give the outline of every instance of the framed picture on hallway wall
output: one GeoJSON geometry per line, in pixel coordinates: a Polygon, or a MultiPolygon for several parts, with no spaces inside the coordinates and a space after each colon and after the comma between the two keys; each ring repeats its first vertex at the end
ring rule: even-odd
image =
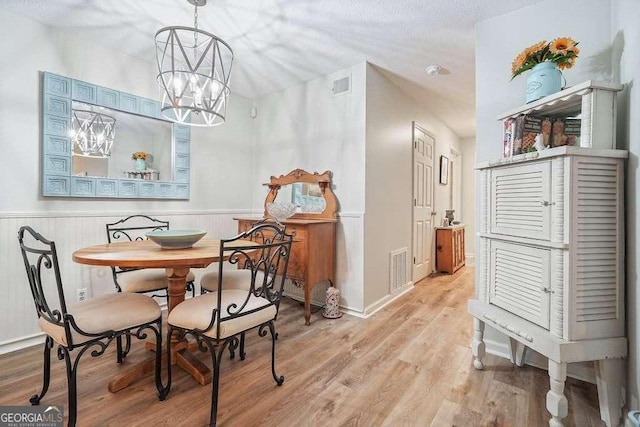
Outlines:
{"type": "Polygon", "coordinates": [[[449,159],[443,155],[441,155],[440,158],[440,175],[439,180],[440,184],[446,185],[448,184],[449,166],[449,159]]]}

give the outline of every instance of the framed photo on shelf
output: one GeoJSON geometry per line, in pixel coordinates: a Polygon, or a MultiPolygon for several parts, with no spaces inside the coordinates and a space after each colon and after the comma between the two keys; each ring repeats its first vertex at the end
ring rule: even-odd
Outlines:
{"type": "Polygon", "coordinates": [[[448,184],[449,166],[449,159],[443,155],[441,155],[440,158],[440,175],[439,180],[440,184],[446,185],[448,184]]]}

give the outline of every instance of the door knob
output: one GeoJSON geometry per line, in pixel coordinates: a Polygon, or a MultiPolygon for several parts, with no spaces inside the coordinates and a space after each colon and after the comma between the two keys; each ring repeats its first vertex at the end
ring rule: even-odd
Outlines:
{"type": "Polygon", "coordinates": [[[431,216],[433,216],[437,215],[437,212],[436,211],[432,211],[431,214],[431,216]]]}

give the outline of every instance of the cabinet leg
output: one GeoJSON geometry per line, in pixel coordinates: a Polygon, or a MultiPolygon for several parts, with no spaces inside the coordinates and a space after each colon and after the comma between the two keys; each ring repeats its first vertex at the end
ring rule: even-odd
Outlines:
{"type": "Polygon", "coordinates": [[[621,393],[622,381],[623,359],[607,359],[595,361],[596,377],[601,418],[608,427],[617,427],[620,423],[622,415],[622,408],[621,393]]]}
{"type": "Polygon", "coordinates": [[[311,309],[310,299],[311,295],[311,291],[310,286],[306,285],[305,283],[304,291],[304,295],[305,325],[310,325],[311,309]]]}
{"type": "Polygon", "coordinates": [[[568,401],[564,394],[564,389],[566,377],[567,365],[566,363],[559,363],[549,359],[548,366],[549,370],[548,371],[550,379],[550,389],[546,396],[546,404],[547,410],[551,413],[552,417],[549,421],[550,427],[560,427],[564,426],[562,419],[566,417],[568,413],[568,401]]]}
{"type": "Polygon", "coordinates": [[[526,353],[527,347],[523,344],[513,338],[509,338],[510,342],[509,344],[510,356],[511,362],[517,366],[521,368],[524,364],[524,360],[526,353]]]}
{"type": "Polygon", "coordinates": [[[485,344],[483,341],[483,336],[485,325],[485,323],[474,317],[474,330],[472,342],[473,365],[476,370],[482,370],[484,367],[482,360],[485,354],[485,344]]]}

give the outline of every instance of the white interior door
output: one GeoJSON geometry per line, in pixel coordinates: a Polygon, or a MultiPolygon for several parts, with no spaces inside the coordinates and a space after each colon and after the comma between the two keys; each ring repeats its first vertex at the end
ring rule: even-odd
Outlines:
{"type": "Polygon", "coordinates": [[[433,220],[435,213],[433,209],[433,192],[434,156],[435,139],[414,123],[413,136],[413,227],[413,279],[414,283],[427,276],[431,271],[433,220]]]}

